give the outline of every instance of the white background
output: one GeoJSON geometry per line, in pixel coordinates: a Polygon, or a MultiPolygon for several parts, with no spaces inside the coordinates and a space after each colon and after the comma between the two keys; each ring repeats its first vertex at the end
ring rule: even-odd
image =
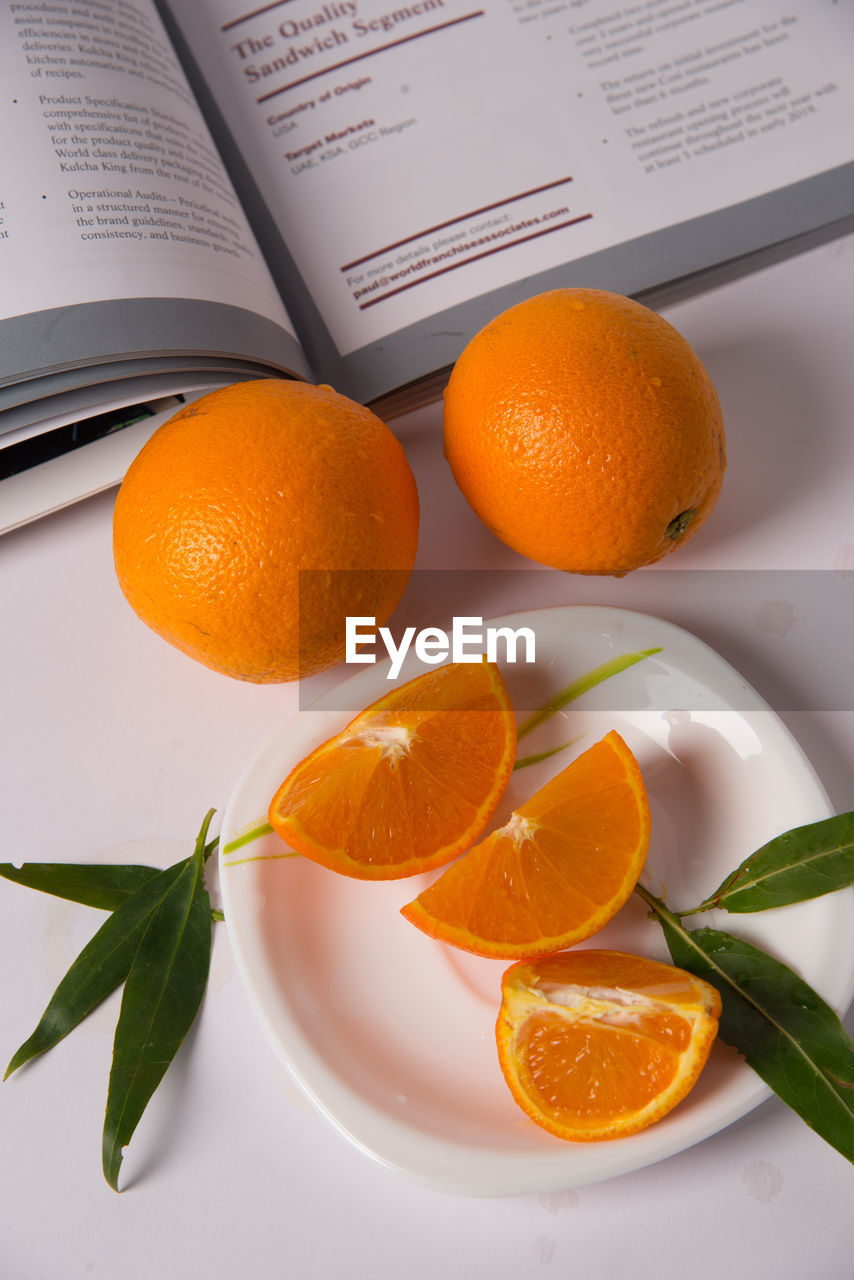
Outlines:
{"type": "MultiPolygon", "coordinates": [[[[847,1280],[851,1273],[852,1168],[774,1098],[728,1130],[654,1167],[578,1191],[498,1201],[447,1197],[409,1184],[348,1146],[297,1092],[267,1047],[236,975],[224,926],[217,925],[209,989],[199,1020],[142,1121],[125,1158],[122,1195],[109,1190],[100,1173],[100,1135],[118,997],[114,997],[59,1046],[0,1086],[0,1275],[5,1280],[298,1276],[522,1280],[569,1276],[596,1280],[773,1276],[778,1280],[847,1280]]],[[[3,800],[0,817],[4,860],[149,861],[165,865],[188,851],[205,810],[223,807],[244,764],[300,702],[295,686],[255,687],[221,678],[181,656],[138,622],[119,594],[111,563],[111,493],[5,536],[0,542],[3,800]]],[[[849,237],[669,309],[666,314],[695,346],[719,388],[728,430],[729,472],[717,510],[692,543],[670,559],[670,568],[854,569],[851,301],[854,291],[854,238],[849,237]]],[[[4,1064],[31,1030],[62,973],[92,932],[98,914],[0,881],[0,969],[3,975],[0,1051],[4,1064]]],[[[395,423],[416,474],[422,503],[421,568],[525,568],[473,516],[453,484],[442,456],[438,405],[395,423]]],[[[840,707],[781,712],[816,767],[837,810],[854,808],[854,708],[847,669],[840,668],[840,707]]],[[[797,646],[797,626],[785,634],[728,618],[710,607],[697,632],[749,656],[770,685],[808,692],[817,676],[797,646]]],[[[573,578],[547,574],[542,604],[573,602],[573,578]]],[[[636,607],[644,578],[623,579],[636,607]]],[[[472,612],[495,613],[487,594],[472,612]]]]}

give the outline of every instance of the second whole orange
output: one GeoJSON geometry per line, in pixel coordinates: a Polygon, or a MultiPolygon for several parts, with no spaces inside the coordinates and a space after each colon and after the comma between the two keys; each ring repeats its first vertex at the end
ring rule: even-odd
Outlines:
{"type": "Polygon", "coordinates": [[[476,514],[505,544],[538,563],[576,573],[621,575],[658,560],[689,540],[703,524],[718,498],[726,465],[724,428],[719,400],[709,375],[686,339],[666,319],[630,298],[600,290],[567,287],[535,296],[506,310],[472,338],[454,366],[444,399],[444,450],[456,482],[476,514]]]}
{"type": "Polygon", "coordinates": [[[179,412],[151,436],[131,465],[118,492],[113,521],[114,562],[121,590],[142,620],[185,654],[226,675],[256,683],[288,682],[326,669],[344,658],[347,615],[374,617],[378,626],[388,619],[404,590],[415,559],[420,517],[415,481],[402,446],[388,426],[366,408],[326,387],[272,379],[238,383],[208,394],[179,412]]]}

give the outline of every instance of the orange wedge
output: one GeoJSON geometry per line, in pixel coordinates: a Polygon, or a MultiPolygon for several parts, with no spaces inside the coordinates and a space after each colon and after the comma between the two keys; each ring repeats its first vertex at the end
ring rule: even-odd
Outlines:
{"type": "Polygon", "coordinates": [[[461,858],[401,911],[404,916],[428,935],[481,956],[516,959],[547,954],[586,939],[603,927],[627,900],[642,869],[650,840],[650,816],[645,788],[637,761],[618,733],[612,731],[551,780],[511,815],[509,820],[461,858]]]}
{"type": "Polygon", "coordinates": [[[497,666],[485,662],[450,663],[396,688],[361,712],[344,730],[314,750],[287,777],[272,799],[268,816],[270,824],[291,849],[335,871],[361,879],[397,879],[442,866],[480,838],[509,780],[515,758],[516,727],[507,691],[497,666]]]}
{"type": "Polygon", "coordinates": [[[515,1100],[533,1121],[559,1138],[580,1142],[614,1138],[637,1132],[663,1117],[689,1093],[705,1064],[717,1032],[722,1001],[714,986],[670,965],[612,951],[580,949],[573,952],[515,964],[504,974],[496,1037],[500,1065],[515,1100]]]}

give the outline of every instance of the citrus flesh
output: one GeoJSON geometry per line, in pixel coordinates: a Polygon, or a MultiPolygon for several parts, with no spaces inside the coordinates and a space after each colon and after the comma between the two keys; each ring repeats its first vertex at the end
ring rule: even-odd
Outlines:
{"type": "Polygon", "coordinates": [[[693,537],[711,512],[720,491],[726,464],[724,428],[719,400],[708,373],[686,339],[661,316],[629,298],[601,290],[565,288],[531,297],[500,314],[471,339],[455,364],[444,396],[444,448],[454,479],[475,513],[505,544],[534,561],[571,572],[620,575],[656,561],[693,537]]]}
{"type": "Polygon", "coordinates": [[[615,1138],[638,1132],[667,1114],[690,1092],[702,1071],[717,1033],[721,1004],[719,993],[710,984],[670,965],[613,951],[582,949],[513,965],[502,978],[502,1003],[495,1029],[500,1068],[515,1099],[532,1121],[561,1139],[582,1142],[615,1138]]]}
{"type": "Polygon", "coordinates": [[[165,640],[204,665],[235,678],[258,683],[292,681],[330,667],[344,658],[347,616],[370,616],[381,626],[397,605],[413,567],[418,539],[419,507],[415,482],[401,443],[372,412],[330,389],[292,381],[268,379],[233,384],[189,404],[155,432],[131,464],[117,495],[113,521],[114,563],[120,587],[137,615],[165,640]]]}
{"type": "Polygon", "coordinates": [[[403,909],[403,916],[429,936],[481,956],[516,958],[544,955],[588,938],[610,920],[630,896],[646,858],[650,837],[650,815],[645,787],[637,761],[619,734],[612,731],[572,762],[516,810],[503,826],[489,834],[403,909]]]}
{"type": "Polygon", "coordinates": [[[274,795],[267,814],[272,827],[293,850],[332,870],[361,879],[396,879],[442,866],[477,840],[494,812],[509,780],[515,758],[516,728],[507,690],[495,663],[452,663],[414,678],[369,706],[340,732],[312,752],[292,770],[274,795]]]}

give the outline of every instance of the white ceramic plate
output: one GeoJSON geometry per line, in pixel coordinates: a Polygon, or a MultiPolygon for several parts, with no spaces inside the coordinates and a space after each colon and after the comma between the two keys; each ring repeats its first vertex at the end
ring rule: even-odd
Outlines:
{"type": "MultiPolygon", "coordinates": [[[[505,1085],[495,1056],[494,1029],[505,962],[479,959],[430,940],[398,913],[434,876],[379,883],[355,881],[287,853],[278,837],[268,834],[219,857],[224,911],[239,972],[273,1048],[307,1095],[349,1141],[384,1164],[439,1190],[485,1196],[571,1189],[645,1166],[696,1143],[743,1116],[768,1095],[767,1088],[730,1048],[719,1042],[695,1090],[668,1117],[637,1135],[601,1144],[568,1144],[541,1131],[517,1108],[505,1085]]],[[[572,740],[572,747],[547,761],[515,772],[493,823],[497,826],[522,799],[613,727],[621,733],[641,764],[652,810],[652,840],[643,881],[678,910],[702,901],[743,858],[778,832],[829,814],[828,800],[808,761],[778,718],[733,669],[701,641],[671,624],[621,609],[571,605],[503,619],[505,625],[532,627],[536,636],[536,665],[500,663],[520,721],[580,675],[622,653],[660,647],[660,652],[607,679],[520,742],[519,756],[572,740]]],[[[752,917],[711,913],[704,921],[737,933],[792,964],[835,1008],[844,1008],[851,996],[854,967],[854,894],[848,891],[752,917]]],[[[246,769],[224,813],[220,849],[263,821],[273,792],[296,762],[389,688],[385,666],[370,666],[284,726],[246,769]]],[[[660,930],[635,896],[590,943],[669,959],[660,930]]]]}

